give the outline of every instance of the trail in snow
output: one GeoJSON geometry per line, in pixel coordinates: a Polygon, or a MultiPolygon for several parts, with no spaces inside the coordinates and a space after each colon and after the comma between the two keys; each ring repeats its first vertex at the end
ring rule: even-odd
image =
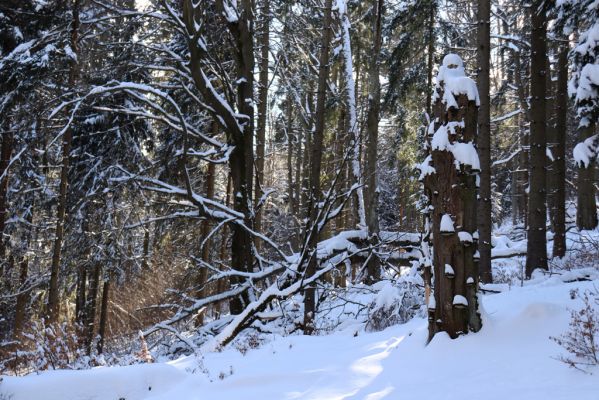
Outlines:
{"type": "Polygon", "coordinates": [[[569,291],[576,288],[583,290],[599,286],[599,272],[589,268],[596,280],[592,282],[563,283],[563,277],[539,278],[500,294],[484,296],[484,326],[481,332],[465,336],[453,341],[440,334],[426,347],[427,321],[419,318],[377,333],[360,332],[355,336],[355,328],[320,337],[295,336],[276,339],[259,349],[248,351],[245,356],[233,349],[206,355],[201,366],[195,357],[186,357],[170,363],[96,369],[84,371],[54,371],[22,378],[6,377],[0,385],[0,393],[15,400],[68,400],[73,399],[118,400],[165,399],[271,400],[304,399],[308,400],[377,399],[461,399],[465,398],[547,400],[599,400],[599,367],[593,376],[569,368],[555,359],[563,350],[548,338],[563,333],[569,322],[568,308],[579,307],[578,300],[570,300],[569,291]]]}

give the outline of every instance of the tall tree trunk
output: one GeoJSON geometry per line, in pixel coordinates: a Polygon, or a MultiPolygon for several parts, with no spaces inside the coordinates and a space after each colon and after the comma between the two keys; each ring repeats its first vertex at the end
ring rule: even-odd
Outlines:
{"type": "MultiPolygon", "coordinates": [[[[435,42],[434,28],[436,11],[436,0],[431,0],[429,15],[428,28],[428,39],[427,60],[427,87],[431,88],[433,84],[433,74],[435,42]]],[[[427,92],[426,107],[426,111],[428,116],[430,117],[432,112],[432,93],[429,89],[427,92]]]]}
{"type": "Polygon", "coordinates": [[[546,72],[546,55],[547,47],[546,24],[546,2],[542,0],[537,0],[532,3],[531,16],[531,25],[532,29],[531,38],[531,55],[530,142],[530,175],[528,217],[528,234],[526,268],[526,276],[530,277],[535,268],[547,269],[546,223],[547,219],[546,194],[546,146],[547,142],[546,133],[546,72]]]}
{"type": "Polygon", "coordinates": [[[552,151],[554,159],[552,177],[553,175],[554,183],[552,188],[553,194],[553,201],[554,211],[552,214],[552,224],[554,232],[553,247],[553,257],[564,257],[566,252],[566,231],[565,220],[566,216],[565,207],[566,194],[565,192],[566,170],[565,154],[567,131],[568,95],[567,89],[568,81],[568,48],[567,44],[560,44],[559,49],[557,69],[558,75],[555,103],[555,138],[552,151]]]}
{"type": "MultiPolygon", "coordinates": [[[[20,263],[19,274],[19,283],[18,294],[16,298],[15,315],[13,333],[13,339],[17,344],[18,347],[20,339],[25,326],[27,307],[30,300],[30,290],[25,286],[28,280],[29,270],[29,259],[27,253],[31,240],[31,228],[29,228],[26,239],[26,247],[20,263]]],[[[33,227],[34,200],[34,195],[31,195],[32,200],[30,210],[29,210],[25,219],[30,227],[33,227]]]]}
{"type": "Polygon", "coordinates": [[[555,96],[554,94],[556,89],[552,79],[551,58],[551,54],[555,53],[553,43],[549,41],[548,46],[548,52],[546,56],[546,70],[547,72],[545,76],[546,80],[546,104],[545,119],[547,144],[546,175],[547,195],[546,200],[551,232],[554,232],[555,229],[553,225],[555,209],[554,195],[556,182],[556,178],[554,173],[555,163],[555,159],[553,153],[557,135],[555,127],[555,96]]]}
{"type": "MultiPolygon", "coordinates": [[[[522,222],[525,229],[528,227],[528,195],[527,190],[529,183],[529,158],[530,152],[529,148],[530,142],[530,133],[528,128],[530,128],[530,108],[527,100],[529,91],[529,87],[523,82],[522,76],[528,74],[527,69],[522,64],[521,56],[519,52],[514,52],[513,57],[514,68],[513,75],[516,85],[516,90],[521,111],[517,116],[520,145],[520,150],[517,167],[515,172],[516,196],[516,202],[515,223],[522,222]]],[[[526,15],[530,15],[529,10],[526,15]]]]}
{"type": "Polygon", "coordinates": [[[483,283],[492,283],[491,257],[492,206],[491,197],[491,132],[490,109],[490,13],[491,7],[490,0],[478,0],[478,30],[477,34],[478,44],[477,52],[478,68],[477,81],[480,99],[480,106],[478,116],[478,152],[481,166],[478,208],[478,226],[479,236],[478,249],[480,253],[479,268],[480,278],[483,283]]]}
{"type": "Polygon", "coordinates": [[[141,267],[142,272],[145,272],[149,270],[149,261],[150,253],[149,255],[150,246],[149,248],[150,242],[150,230],[146,227],[144,234],[143,249],[143,253],[141,267]]]}
{"type": "MultiPolygon", "coordinates": [[[[358,126],[356,93],[357,87],[354,80],[353,63],[350,33],[350,24],[347,6],[347,1],[342,1],[341,6],[340,13],[344,59],[345,75],[344,79],[346,83],[348,125],[350,136],[350,145],[352,148],[352,172],[354,181],[358,186],[355,200],[357,207],[356,209],[359,223],[361,229],[366,228],[366,217],[364,195],[362,185],[363,179],[360,161],[360,152],[361,144],[359,126],[358,126]]],[[[359,77],[359,70],[357,75],[359,77]]]]}
{"type": "Polygon", "coordinates": [[[310,183],[312,142],[313,142],[315,114],[313,110],[313,95],[312,90],[310,90],[306,100],[309,108],[308,112],[310,116],[310,125],[306,124],[304,134],[304,147],[302,157],[302,184],[301,205],[302,207],[301,218],[308,218],[310,213],[309,207],[311,191],[310,183]]]}
{"type": "Polygon", "coordinates": [[[96,262],[93,269],[89,284],[89,292],[87,298],[87,303],[85,315],[85,329],[86,335],[85,340],[87,355],[91,354],[95,331],[95,319],[97,307],[97,300],[100,282],[101,270],[101,266],[99,262],[96,262]]]}
{"type": "MultiPolygon", "coordinates": [[[[577,213],[576,222],[579,230],[590,230],[594,229],[598,226],[596,194],[595,182],[596,178],[596,160],[592,157],[587,164],[581,163],[577,164],[577,213]]],[[[582,142],[594,135],[596,126],[594,123],[590,123],[588,126],[579,128],[578,142],[582,142]]]]}
{"type": "MultiPolygon", "coordinates": [[[[207,239],[211,231],[211,222],[207,219],[202,221],[200,237],[203,244],[201,251],[201,260],[209,265],[210,262],[211,239],[207,239]]],[[[208,199],[213,199],[215,191],[215,176],[216,172],[214,163],[208,163],[207,168],[207,172],[205,178],[204,186],[205,197],[208,199]]],[[[206,284],[208,276],[208,269],[202,264],[199,271],[197,284],[199,285],[198,298],[202,298],[206,297],[207,291],[206,284]]],[[[197,317],[195,322],[196,326],[202,326],[204,323],[204,311],[197,317]]],[[[216,128],[216,123],[213,124],[216,128]]]]}
{"type": "MultiPolygon", "coordinates": [[[[270,0],[262,0],[261,19],[261,31],[259,37],[260,54],[259,71],[259,87],[258,91],[256,147],[256,174],[254,199],[257,206],[262,196],[262,191],[264,183],[264,165],[267,115],[269,72],[269,57],[270,9],[270,0]]],[[[257,208],[255,219],[255,228],[259,233],[262,229],[262,211],[257,208]]],[[[261,242],[256,240],[256,246],[259,251],[261,242]]]]}
{"type": "Polygon", "coordinates": [[[100,317],[98,333],[99,339],[97,345],[97,351],[99,355],[103,353],[106,334],[106,330],[108,322],[108,305],[110,294],[111,278],[109,273],[109,277],[105,280],[103,284],[100,317]]]}
{"type": "MultiPolygon", "coordinates": [[[[9,166],[12,154],[13,146],[13,136],[11,132],[7,132],[3,134],[0,158],[0,263],[2,263],[2,267],[0,271],[4,271],[4,265],[6,262],[6,249],[4,233],[8,208],[8,193],[9,171],[9,166]]],[[[0,278],[3,278],[3,274],[1,274],[0,278]]],[[[8,129],[11,129],[9,125],[8,129]]]]}
{"type": "Polygon", "coordinates": [[[77,268],[76,300],[75,305],[76,305],[75,314],[75,322],[81,325],[84,323],[85,315],[86,293],[87,277],[87,268],[85,263],[81,263],[77,268]]]}
{"type": "MultiPolygon", "coordinates": [[[[373,22],[372,26],[373,42],[372,51],[369,64],[369,83],[367,125],[367,142],[365,158],[365,199],[366,221],[368,229],[369,244],[374,247],[378,245],[379,239],[378,200],[377,165],[378,153],[378,127],[380,115],[380,101],[381,93],[379,77],[380,73],[380,53],[382,41],[383,0],[373,0],[372,4],[373,10],[373,22]]],[[[380,261],[375,251],[369,259],[367,266],[367,283],[373,283],[381,279],[380,261]]]]}
{"type": "Polygon", "coordinates": [[[15,341],[19,341],[24,327],[26,312],[26,308],[29,301],[30,293],[25,287],[28,277],[28,272],[29,260],[25,255],[20,263],[19,276],[19,286],[17,298],[16,297],[15,315],[13,333],[13,337],[15,341]]]}
{"type": "MultiPolygon", "coordinates": [[[[331,30],[332,20],[332,0],[325,0],[323,28],[319,66],[317,97],[317,102],[315,116],[316,121],[313,136],[311,159],[310,180],[309,217],[306,229],[306,235],[309,258],[305,274],[307,278],[315,274],[318,265],[317,248],[319,233],[318,213],[321,196],[320,180],[322,151],[325,125],[326,97],[326,85],[329,73],[329,60],[330,46],[332,34],[331,30]]],[[[311,334],[314,330],[315,294],[316,286],[314,282],[304,289],[304,334],[311,334]]]]}
{"type": "MultiPolygon", "coordinates": [[[[70,155],[73,135],[72,128],[69,126],[64,133],[62,139],[62,163],[60,175],[60,181],[55,238],[52,258],[51,263],[51,272],[48,296],[47,313],[49,322],[54,323],[58,321],[60,310],[60,300],[59,296],[60,286],[59,282],[60,278],[62,244],[64,239],[64,229],[66,221],[67,196],[68,186],[68,175],[70,163],[70,155]]],[[[70,46],[74,54],[78,55],[78,41],[80,20],[79,16],[80,0],[74,0],[71,27],[71,41],[70,46]]],[[[75,58],[70,60],[68,85],[73,90],[78,73],[78,64],[75,58]]]]}
{"type": "MultiPolygon", "coordinates": [[[[225,261],[228,246],[227,245],[227,232],[228,226],[223,226],[221,235],[222,239],[220,244],[219,259],[225,261]]],[[[231,197],[232,180],[230,174],[227,174],[227,181],[225,199],[225,205],[229,208],[231,201],[230,199],[231,197]]],[[[230,283],[227,279],[222,279],[218,281],[216,290],[219,294],[225,292],[230,287],[230,283]]],[[[221,314],[223,304],[220,302],[215,305],[214,312],[216,316],[221,314]]]]}

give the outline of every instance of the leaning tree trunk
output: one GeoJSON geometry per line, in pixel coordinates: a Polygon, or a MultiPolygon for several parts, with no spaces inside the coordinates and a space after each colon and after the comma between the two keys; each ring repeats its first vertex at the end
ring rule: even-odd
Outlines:
{"type": "Polygon", "coordinates": [[[535,268],[547,269],[546,223],[547,219],[546,194],[546,147],[547,143],[546,132],[546,72],[546,53],[547,47],[546,38],[546,11],[545,0],[538,0],[533,3],[531,11],[531,24],[532,28],[531,39],[531,70],[530,125],[530,174],[528,216],[528,233],[526,267],[526,276],[530,277],[535,268]]]}
{"type": "MultiPolygon", "coordinates": [[[[48,322],[53,323],[58,321],[60,301],[59,296],[59,285],[62,245],[64,238],[64,229],[66,221],[67,196],[68,184],[68,175],[70,164],[70,157],[73,133],[70,125],[65,131],[62,138],[62,162],[60,174],[60,181],[58,201],[56,229],[53,252],[51,263],[51,272],[48,296],[47,312],[48,318],[48,322]]],[[[73,7],[73,13],[71,25],[71,41],[70,45],[74,54],[78,54],[78,37],[80,21],[79,18],[79,12],[80,0],[75,0],[73,7]]],[[[74,87],[78,71],[78,64],[76,59],[71,59],[69,70],[69,77],[68,82],[71,89],[74,87]]]]}
{"type": "MultiPolygon", "coordinates": [[[[319,205],[321,197],[320,181],[323,137],[324,139],[326,95],[326,85],[329,73],[329,55],[332,34],[331,30],[332,18],[332,0],[326,0],[324,8],[323,38],[321,45],[321,53],[319,59],[319,67],[315,126],[311,148],[309,186],[309,198],[308,203],[309,217],[306,228],[306,239],[309,257],[305,273],[307,279],[315,274],[318,265],[317,248],[320,226],[318,219],[320,209],[319,205]]],[[[316,287],[315,282],[308,285],[304,291],[304,334],[311,334],[314,330],[315,295],[316,287]]]]}
{"type": "Polygon", "coordinates": [[[429,200],[430,230],[432,234],[432,259],[424,262],[425,269],[432,265],[434,278],[434,297],[428,301],[429,319],[429,341],[438,332],[444,331],[452,338],[481,328],[481,320],[478,308],[477,288],[479,278],[475,234],[477,227],[477,173],[480,167],[475,145],[477,129],[477,116],[478,96],[475,83],[465,76],[461,59],[456,55],[447,55],[444,60],[437,81],[434,110],[435,120],[429,132],[434,132],[431,142],[429,155],[421,167],[421,174],[429,200]]]}
{"type": "MultiPolygon", "coordinates": [[[[595,181],[596,175],[595,159],[590,156],[586,162],[577,162],[577,215],[576,222],[579,230],[591,230],[596,228],[598,224],[597,213],[595,181]]],[[[595,124],[591,122],[588,126],[579,128],[579,142],[582,143],[593,136],[595,132],[595,124]]]]}
{"type": "Polygon", "coordinates": [[[478,226],[479,236],[478,249],[480,253],[479,270],[481,282],[492,283],[491,253],[492,213],[491,190],[491,133],[490,110],[490,13],[491,6],[490,0],[478,0],[478,30],[477,34],[478,42],[478,73],[477,80],[480,96],[480,106],[478,120],[478,151],[481,166],[478,208],[478,226]]]}

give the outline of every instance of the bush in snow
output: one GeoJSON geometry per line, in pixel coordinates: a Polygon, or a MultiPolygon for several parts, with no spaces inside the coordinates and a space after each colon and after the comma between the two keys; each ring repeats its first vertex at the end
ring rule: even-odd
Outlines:
{"type": "Polygon", "coordinates": [[[417,283],[418,276],[413,276],[414,279],[401,278],[398,282],[386,281],[381,283],[384,285],[376,297],[369,306],[369,314],[366,326],[366,331],[380,331],[390,326],[406,322],[418,315],[424,316],[424,288],[422,282],[417,283]]]}
{"type": "Polygon", "coordinates": [[[90,364],[90,358],[86,356],[79,340],[78,328],[65,323],[48,325],[43,320],[33,323],[29,331],[23,333],[21,344],[18,349],[7,354],[0,366],[0,371],[5,372],[11,371],[15,373],[36,371],[52,369],[77,369],[88,368],[90,364]]]}
{"type": "Polygon", "coordinates": [[[581,296],[577,289],[571,292],[572,299],[580,298],[583,303],[582,309],[575,311],[571,311],[570,329],[564,334],[559,337],[552,337],[550,338],[569,352],[569,356],[562,355],[557,358],[571,367],[581,370],[585,372],[590,372],[589,368],[599,365],[599,291],[586,291],[581,296]]]}

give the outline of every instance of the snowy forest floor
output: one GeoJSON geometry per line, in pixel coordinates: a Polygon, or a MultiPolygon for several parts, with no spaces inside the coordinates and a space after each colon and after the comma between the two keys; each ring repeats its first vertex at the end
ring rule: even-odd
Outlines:
{"type": "MultiPolygon", "coordinates": [[[[454,341],[438,334],[427,347],[427,320],[417,317],[405,324],[392,326],[380,332],[368,333],[356,325],[345,324],[343,329],[324,336],[296,336],[278,337],[256,349],[241,352],[232,346],[221,352],[205,354],[202,358],[190,356],[173,361],[120,367],[98,368],[82,371],[54,371],[23,377],[4,377],[0,385],[0,400],[121,400],[159,399],[278,400],[296,399],[327,400],[356,399],[376,400],[381,399],[460,399],[464,398],[548,400],[566,399],[599,400],[599,367],[594,367],[587,373],[575,370],[556,359],[566,351],[549,338],[563,334],[568,328],[571,311],[583,306],[580,300],[571,298],[571,291],[599,290],[599,267],[595,261],[587,265],[574,265],[572,270],[550,275],[537,274],[529,281],[514,281],[509,284],[496,284],[491,287],[502,292],[482,295],[484,329],[478,333],[466,335],[454,341]],[[577,281],[582,275],[589,281],[577,281]]],[[[516,276],[523,259],[497,259],[493,268],[497,277],[516,276]]]]}

